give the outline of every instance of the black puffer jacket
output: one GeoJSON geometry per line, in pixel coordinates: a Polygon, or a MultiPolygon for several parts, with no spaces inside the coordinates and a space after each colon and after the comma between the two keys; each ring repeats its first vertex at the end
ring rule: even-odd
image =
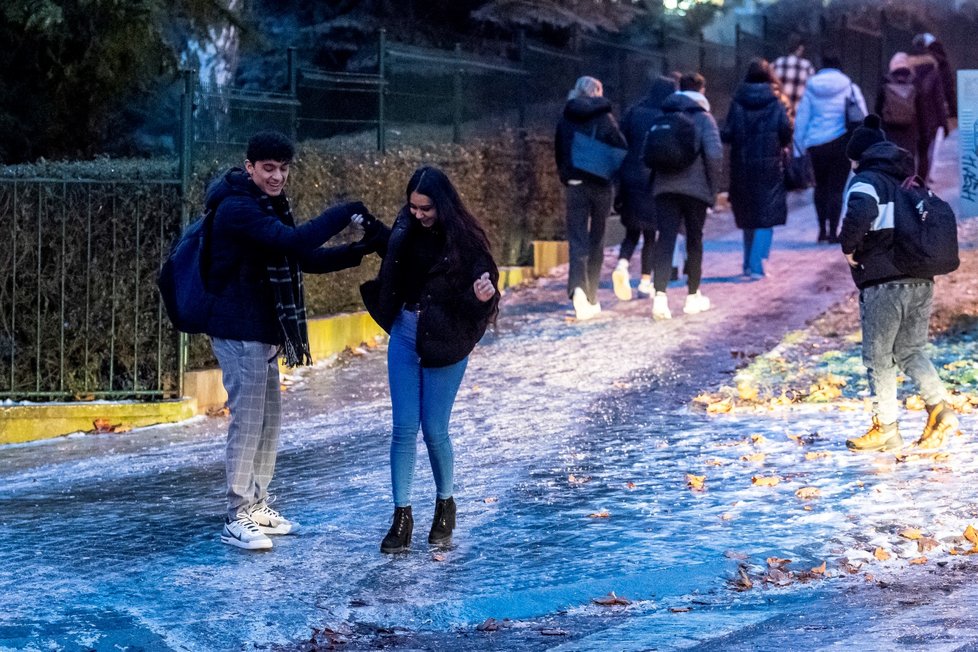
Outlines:
{"type": "Polygon", "coordinates": [[[792,141],[793,125],[785,103],[770,83],[742,83],[737,89],[729,110],[725,126],[721,133],[722,140],[731,145],[730,158],[730,182],[729,197],[737,226],[742,229],[767,228],[785,224],[787,218],[786,193],[784,182],[784,150],[792,141]]]}
{"type": "Polygon", "coordinates": [[[859,289],[907,277],[894,264],[893,240],[896,210],[911,210],[897,198],[900,184],[913,171],[913,162],[908,153],[889,141],[875,144],[866,150],[847,189],[845,199],[845,213],[840,234],[840,241],[843,253],[853,254],[858,266],[851,269],[853,280],[859,289]]]}
{"type": "MultiPolygon", "coordinates": [[[[481,250],[463,252],[462,259],[468,267],[468,274],[450,274],[448,258],[444,257],[429,271],[421,296],[416,346],[422,367],[442,367],[457,363],[469,355],[485,332],[498,304],[499,296],[498,292],[489,301],[483,302],[476,297],[472,284],[484,273],[489,272],[493,285],[498,287],[499,273],[496,265],[489,253],[481,250]]],[[[361,294],[365,305],[372,318],[388,333],[405,303],[399,288],[399,276],[404,273],[402,263],[410,229],[423,228],[410,214],[407,209],[402,209],[390,230],[386,232],[386,246],[381,246],[378,251],[383,257],[378,277],[361,285],[361,294]]]]}
{"type": "Polygon", "coordinates": [[[626,112],[622,122],[622,130],[628,145],[628,153],[624,161],[620,172],[622,208],[622,221],[627,227],[640,228],[656,228],[654,197],[652,195],[652,171],[644,164],[643,153],[645,138],[654,119],[662,114],[661,105],[663,101],[675,92],[676,84],[671,78],[659,77],[653,81],[649,92],[645,98],[626,112]]]}
{"type": "Polygon", "coordinates": [[[596,139],[618,148],[625,149],[627,144],[612,113],[612,107],[610,101],[603,97],[580,97],[569,100],[566,104],[562,116],[557,125],[555,137],[555,159],[561,183],[565,185],[570,179],[585,180],[608,186],[612,182],[574,168],[571,162],[571,150],[574,132],[578,131],[589,135],[593,134],[596,139]]]}
{"type": "Polygon", "coordinates": [[[208,288],[216,297],[205,331],[209,336],[279,345],[282,340],[266,266],[272,256],[284,256],[298,261],[302,270],[308,272],[328,272],[358,265],[366,251],[355,243],[325,249],[320,246],[347,226],[353,213],[366,213],[361,203],[342,204],[325,210],[320,216],[296,226],[286,218],[287,201],[284,196],[273,198],[263,193],[244,170],[235,167],[213,183],[206,193],[205,206],[215,211],[209,241],[207,275],[208,288]]]}

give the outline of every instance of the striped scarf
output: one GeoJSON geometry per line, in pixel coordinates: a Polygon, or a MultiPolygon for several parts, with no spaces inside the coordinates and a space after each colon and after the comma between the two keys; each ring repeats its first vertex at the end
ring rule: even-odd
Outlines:
{"type": "MultiPolygon", "coordinates": [[[[307,331],[302,273],[297,263],[290,260],[284,254],[270,258],[266,267],[274,298],[277,316],[282,336],[281,349],[288,367],[312,364],[307,331]]],[[[274,198],[262,194],[262,199],[267,205],[286,225],[294,227],[295,223],[288,200],[284,194],[274,198]]]]}

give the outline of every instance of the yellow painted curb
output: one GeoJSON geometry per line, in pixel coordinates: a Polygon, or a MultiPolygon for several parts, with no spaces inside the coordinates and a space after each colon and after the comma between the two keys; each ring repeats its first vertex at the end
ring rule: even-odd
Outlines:
{"type": "Polygon", "coordinates": [[[180,421],[193,417],[197,411],[196,400],[190,399],[145,403],[53,403],[0,407],[0,444],[17,443],[61,436],[74,432],[95,430],[94,421],[100,420],[120,431],[142,426],[180,421]]]}
{"type": "Polygon", "coordinates": [[[505,266],[499,268],[500,277],[499,282],[499,290],[503,290],[521,285],[533,279],[534,277],[534,267],[529,267],[505,266]]]}
{"type": "MultiPolygon", "coordinates": [[[[374,321],[366,311],[355,312],[310,319],[307,323],[311,354],[315,362],[362,344],[379,336],[386,337],[386,333],[374,321]]],[[[186,372],[184,378],[184,395],[196,398],[198,413],[203,413],[212,408],[219,408],[225,404],[227,396],[223,383],[220,369],[205,369],[186,372]]],[[[285,374],[291,371],[280,362],[280,371],[285,374]]]]}
{"type": "Polygon", "coordinates": [[[533,274],[538,277],[545,276],[549,274],[552,269],[558,266],[569,262],[569,246],[567,241],[533,241],[533,274]]]}

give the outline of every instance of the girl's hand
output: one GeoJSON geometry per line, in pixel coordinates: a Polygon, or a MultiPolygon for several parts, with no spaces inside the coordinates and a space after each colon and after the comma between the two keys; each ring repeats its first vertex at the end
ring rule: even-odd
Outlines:
{"type": "Polygon", "coordinates": [[[496,293],[496,289],[493,285],[488,272],[486,272],[474,282],[473,286],[474,292],[478,300],[482,302],[485,302],[491,299],[496,293]]]}

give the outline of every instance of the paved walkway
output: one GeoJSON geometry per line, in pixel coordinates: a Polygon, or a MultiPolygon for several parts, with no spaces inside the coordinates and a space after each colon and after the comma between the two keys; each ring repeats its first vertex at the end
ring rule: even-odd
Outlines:
{"type": "MultiPolygon", "coordinates": [[[[793,455],[784,430],[820,431],[825,448],[838,448],[858,418],[833,415],[716,420],[685,409],[693,395],[727,380],[745,354],[761,353],[853,291],[848,272],[836,249],[815,244],[815,218],[805,196],[795,196],[788,225],[776,231],[767,280],[741,281],[741,243],[729,213],[711,217],[703,289],[716,308],[696,316],[681,315],[682,288],[671,289],[675,320],[653,323],[649,301],[617,302],[607,284],[601,288],[602,317],[582,324],[572,321],[560,273],[505,296],[499,328],[473,354],[453,418],[460,523],[453,549],[438,555],[423,543],[434,492],[422,450],[414,495],[417,528],[413,553],[392,558],[377,553],[391,513],[387,453],[390,418],[383,347],[296,375],[287,393],[282,449],[274,487],[278,508],[304,525],[298,536],[280,537],[269,553],[248,553],[219,544],[223,488],[223,419],[208,419],[117,435],[79,436],[0,449],[0,532],[10,544],[0,579],[0,649],[281,649],[299,645],[315,627],[341,630],[349,650],[384,645],[409,649],[674,649],[697,645],[719,649],[797,649],[783,632],[793,630],[810,650],[839,640],[874,650],[873,641],[895,641],[896,632],[864,629],[842,635],[849,603],[864,610],[884,609],[886,597],[878,591],[865,593],[842,580],[770,592],[732,593],[725,582],[738,566],[724,551],[747,548],[751,556],[780,555],[816,565],[833,547],[854,545],[855,534],[825,542],[825,527],[841,527],[848,498],[826,499],[816,514],[738,485],[732,470],[704,496],[689,491],[682,480],[722,447],[740,444],[750,433],[765,433],[777,454],[793,455]],[[629,597],[634,605],[613,611],[589,602],[611,590],[629,597]],[[812,602],[834,617],[825,633],[806,622],[812,602]],[[490,635],[473,629],[488,617],[514,619],[513,625],[490,635]],[[548,624],[561,631],[545,636],[538,630],[548,624]]],[[[948,591],[971,596],[963,583],[948,582],[948,591]]],[[[960,634],[955,644],[978,642],[978,635],[960,634]]],[[[727,448],[735,463],[741,451],[727,448]]]]}

